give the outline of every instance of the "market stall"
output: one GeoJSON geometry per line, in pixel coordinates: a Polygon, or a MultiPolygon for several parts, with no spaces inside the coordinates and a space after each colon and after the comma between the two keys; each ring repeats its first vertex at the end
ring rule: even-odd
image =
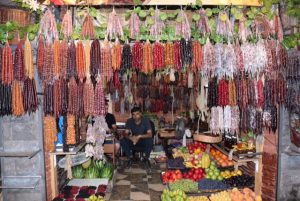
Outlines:
{"type": "MultiPolygon", "coordinates": [[[[44,152],[47,200],[103,200],[113,190],[118,171],[124,166],[117,166],[115,143],[123,135],[124,127],[112,132],[107,123],[105,116],[108,112],[113,114],[119,122],[125,123],[130,116],[130,110],[135,106],[142,108],[143,115],[154,123],[154,140],[159,150],[154,149],[151,156],[158,163],[166,163],[166,169],[161,169],[161,181],[165,188],[160,200],[175,200],[179,197],[183,200],[260,200],[272,197],[264,191],[262,179],[264,147],[266,134],[277,139],[280,122],[280,107],[286,107],[291,114],[300,104],[300,91],[297,70],[299,64],[290,58],[289,50],[297,45],[297,35],[284,37],[280,5],[253,1],[242,2],[196,1],[191,5],[187,1],[173,4],[150,1],[121,3],[114,2],[81,2],[53,1],[41,3],[32,0],[31,4],[22,2],[35,13],[35,24],[20,25],[14,22],[1,23],[0,40],[0,117],[14,117],[18,119],[38,113],[42,116],[38,123],[43,131],[41,145],[38,150],[44,152]]],[[[298,136],[294,133],[292,141],[297,143],[298,136]]],[[[7,192],[4,200],[10,200],[7,192]]]]}

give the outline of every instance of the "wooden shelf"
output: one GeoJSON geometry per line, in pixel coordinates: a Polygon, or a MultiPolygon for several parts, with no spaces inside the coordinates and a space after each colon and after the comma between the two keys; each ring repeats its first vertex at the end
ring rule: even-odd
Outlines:
{"type": "Polygon", "coordinates": [[[49,154],[58,155],[76,155],[86,144],[86,142],[83,142],[81,143],[75,147],[74,148],[72,151],[66,152],[60,151],[52,152],[49,154]]]}

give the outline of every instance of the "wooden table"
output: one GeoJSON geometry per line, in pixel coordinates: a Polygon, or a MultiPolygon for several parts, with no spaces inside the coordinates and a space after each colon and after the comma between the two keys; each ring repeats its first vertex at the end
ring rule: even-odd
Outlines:
{"type": "Polygon", "coordinates": [[[163,129],[159,129],[158,132],[158,136],[162,141],[162,146],[164,150],[166,155],[168,158],[172,157],[168,152],[168,140],[170,139],[174,139],[176,137],[175,132],[176,131],[172,131],[168,132],[167,131],[163,129]]]}

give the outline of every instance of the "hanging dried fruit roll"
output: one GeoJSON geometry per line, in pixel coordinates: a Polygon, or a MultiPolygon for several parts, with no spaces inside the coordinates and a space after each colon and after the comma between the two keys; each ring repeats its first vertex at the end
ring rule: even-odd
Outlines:
{"type": "MultiPolygon", "coordinates": [[[[182,63],[181,50],[180,41],[176,41],[176,43],[175,41],[173,45],[174,53],[174,66],[175,70],[180,71],[182,68],[182,63]]],[[[166,54],[165,57],[167,56],[166,54]]]]}
{"type": "Polygon", "coordinates": [[[163,69],[165,66],[165,56],[164,45],[161,43],[157,41],[156,41],[153,46],[153,65],[154,69],[163,69]]]}
{"type": "Polygon", "coordinates": [[[122,56],[122,52],[120,43],[118,39],[117,39],[114,44],[112,48],[112,67],[114,71],[119,70],[121,66],[122,56]]]}
{"type": "Polygon", "coordinates": [[[67,116],[67,120],[66,137],[66,144],[69,145],[75,145],[76,143],[76,136],[75,123],[75,119],[76,121],[75,115],[68,114],[67,116]]]}
{"type": "Polygon", "coordinates": [[[144,44],[143,49],[143,65],[142,72],[147,73],[145,74],[152,73],[154,71],[153,66],[153,53],[151,43],[148,41],[144,44]]]}
{"type": "Polygon", "coordinates": [[[93,23],[93,18],[88,14],[85,18],[83,23],[82,28],[81,36],[86,39],[86,38],[90,39],[94,39],[95,35],[95,31],[93,23]]]}
{"type": "Polygon", "coordinates": [[[45,48],[44,39],[43,37],[39,37],[38,44],[37,55],[36,59],[37,57],[37,66],[39,74],[42,75],[43,73],[44,64],[45,54],[45,48]]]}
{"type": "Polygon", "coordinates": [[[67,79],[72,79],[70,78],[75,77],[77,76],[76,67],[76,48],[75,43],[76,42],[72,41],[68,49],[68,57],[67,74],[67,79]]]}
{"type": "Polygon", "coordinates": [[[19,81],[23,81],[25,79],[24,64],[24,54],[22,44],[23,43],[19,42],[15,51],[14,64],[14,70],[13,68],[14,74],[14,79],[19,81]]]}
{"type": "Polygon", "coordinates": [[[78,106],[78,102],[77,85],[76,81],[74,77],[72,77],[69,82],[68,87],[68,114],[76,115],[77,110],[78,106]]]}
{"type": "Polygon", "coordinates": [[[83,100],[84,106],[84,112],[86,116],[88,116],[93,115],[94,111],[94,88],[93,84],[89,78],[87,78],[86,82],[84,84],[84,89],[83,94],[84,102],[83,100]]]}
{"type": "Polygon", "coordinates": [[[165,63],[166,67],[171,68],[175,67],[174,66],[174,49],[173,44],[172,42],[168,42],[165,47],[165,63]]]}
{"type": "Polygon", "coordinates": [[[56,118],[48,115],[44,117],[44,144],[45,152],[51,152],[55,151],[55,143],[57,140],[57,131],[56,118]]]}
{"type": "Polygon", "coordinates": [[[131,48],[129,44],[127,43],[125,44],[124,45],[122,51],[122,57],[121,68],[120,70],[122,74],[128,69],[130,69],[132,66],[132,57],[131,48]]]}
{"type": "Polygon", "coordinates": [[[1,74],[2,78],[2,84],[5,85],[11,85],[13,80],[13,59],[12,50],[7,42],[3,49],[2,60],[2,70],[1,74]]]}
{"type": "Polygon", "coordinates": [[[61,89],[60,87],[61,95],[61,114],[63,115],[67,115],[68,111],[68,98],[69,100],[68,93],[68,83],[65,79],[61,79],[60,81],[61,89]]]}
{"type": "Polygon", "coordinates": [[[24,48],[24,61],[25,65],[26,75],[29,79],[34,79],[35,73],[35,69],[33,65],[33,60],[32,49],[30,41],[28,39],[25,41],[24,48]]]}
{"type": "Polygon", "coordinates": [[[77,75],[81,83],[84,79],[86,75],[86,59],[84,46],[82,42],[80,41],[78,41],[76,49],[76,67],[77,75]]]}
{"type": "Polygon", "coordinates": [[[92,45],[91,43],[90,60],[90,74],[91,76],[96,77],[99,73],[100,75],[101,58],[101,49],[99,40],[93,40],[92,45]]]}
{"type": "Polygon", "coordinates": [[[84,41],[83,42],[84,47],[85,63],[85,76],[86,78],[90,77],[90,70],[91,60],[90,62],[91,56],[90,58],[91,50],[91,44],[90,40],[86,40],[84,41]]]}
{"type": "Polygon", "coordinates": [[[53,85],[50,83],[45,83],[44,90],[44,98],[43,102],[44,106],[44,111],[45,115],[49,115],[53,116],[54,112],[54,98],[53,85]]]}
{"type": "Polygon", "coordinates": [[[54,45],[54,57],[53,55],[54,63],[54,75],[56,79],[60,79],[59,78],[61,75],[61,57],[60,59],[61,55],[61,45],[59,40],[55,40],[54,45]]]}
{"type": "Polygon", "coordinates": [[[60,48],[60,64],[61,72],[61,76],[63,79],[67,79],[68,60],[68,42],[65,40],[64,39],[61,43],[60,48]]]}
{"type": "Polygon", "coordinates": [[[16,80],[13,82],[12,97],[12,111],[13,115],[18,116],[20,116],[24,114],[23,99],[22,89],[21,82],[16,80]]]}
{"type": "Polygon", "coordinates": [[[29,114],[36,111],[38,108],[38,102],[36,89],[35,80],[33,79],[26,78],[24,82],[23,91],[23,103],[25,111],[29,113],[29,114]]]}
{"type": "Polygon", "coordinates": [[[143,45],[140,41],[136,41],[132,48],[132,64],[133,68],[140,70],[142,69],[143,65],[143,45]]]}
{"type": "Polygon", "coordinates": [[[196,39],[193,43],[193,54],[192,69],[194,72],[199,71],[200,71],[203,66],[203,54],[202,47],[199,41],[197,40],[196,39]]]}
{"type": "Polygon", "coordinates": [[[105,101],[105,95],[102,81],[100,78],[97,82],[95,90],[94,103],[94,114],[95,116],[100,115],[106,115],[107,111],[106,112],[105,101]]]}
{"type": "Polygon", "coordinates": [[[105,83],[106,83],[111,80],[112,76],[113,76],[113,72],[111,59],[111,51],[109,42],[106,40],[105,40],[102,48],[101,49],[101,63],[100,74],[103,79],[104,79],[105,83]]]}
{"type": "Polygon", "coordinates": [[[43,70],[42,77],[43,81],[47,82],[51,82],[53,80],[54,76],[54,54],[53,47],[52,43],[47,43],[45,47],[45,57],[43,70]]]}
{"type": "Polygon", "coordinates": [[[58,80],[55,80],[53,85],[54,91],[53,95],[54,97],[53,96],[54,102],[54,116],[58,118],[62,113],[61,110],[62,109],[61,102],[62,104],[61,96],[62,92],[61,91],[61,82],[58,78],[58,80]]]}
{"type": "Polygon", "coordinates": [[[80,118],[84,117],[84,95],[83,97],[84,91],[84,84],[83,82],[79,82],[77,88],[77,105],[76,116],[80,118]]]}
{"type": "Polygon", "coordinates": [[[72,18],[71,14],[69,10],[68,9],[64,16],[62,20],[61,27],[61,31],[63,34],[64,38],[68,38],[72,35],[73,29],[72,22],[72,18]]]}

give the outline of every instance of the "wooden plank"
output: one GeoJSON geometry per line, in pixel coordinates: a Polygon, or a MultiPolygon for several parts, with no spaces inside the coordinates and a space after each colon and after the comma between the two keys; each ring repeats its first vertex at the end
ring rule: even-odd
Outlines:
{"type": "Polygon", "coordinates": [[[56,155],[50,154],[49,153],[50,159],[50,170],[51,178],[50,176],[51,187],[52,199],[53,199],[57,196],[59,192],[58,191],[58,185],[57,174],[56,159],[56,155]]]}
{"type": "MultiPolygon", "coordinates": [[[[89,1],[83,0],[77,0],[79,1],[73,0],[67,0],[69,1],[64,1],[65,5],[95,5],[134,5],[133,0],[122,1],[118,0],[87,0],[89,1]]],[[[262,2],[259,0],[202,0],[202,4],[205,5],[233,5],[252,6],[262,6],[262,2]]],[[[178,1],[170,0],[143,0],[141,1],[143,5],[186,5],[195,4],[197,0],[176,0],[178,1]]],[[[44,3],[42,4],[49,5],[49,1],[44,1],[44,3]]]]}

